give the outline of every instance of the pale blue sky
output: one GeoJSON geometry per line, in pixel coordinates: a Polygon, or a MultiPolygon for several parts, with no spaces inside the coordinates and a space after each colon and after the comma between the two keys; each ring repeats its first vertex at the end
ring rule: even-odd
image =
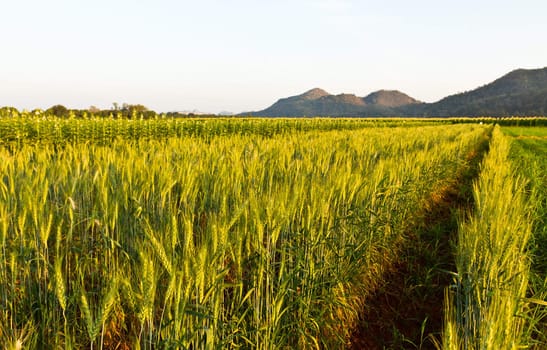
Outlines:
{"type": "Polygon", "coordinates": [[[51,0],[3,0],[0,6],[0,106],[9,105],[22,109],[45,108],[59,103],[71,108],[86,108],[92,105],[109,109],[113,102],[140,103],[158,111],[188,110],[241,112],[266,108],[279,98],[301,93],[317,86],[331,93],[353,93],[362,96],[379,89],[398,89],[420,100],[432,102],[450,94],[472,89],[489,82],[516,68],[539,68],[547,66],[547,0],[462,0],[456,1],[404,0],[305,0],[297,1],[223,0],[178,1],[162,0],[51,0]]]}

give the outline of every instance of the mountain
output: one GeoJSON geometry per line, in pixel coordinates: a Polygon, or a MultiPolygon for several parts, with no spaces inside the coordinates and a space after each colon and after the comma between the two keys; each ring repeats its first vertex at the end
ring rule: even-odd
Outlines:
{"type": "Polygon", "coordinates": [[[318,116],[346,117],[385,116],[417,117],[430,116],[519,116],[547,115],[547,67],[539,69],[517,69],[486,85],[470,91],[449,96],[434,103],[423,103],[399,91],[393,90],[380,90],[363,97],[359,97],[353,94],[346,94],[332,95],[321,89],[317,88],[308,91],[303,94],[281,99],[268,108],[257,112],[241,113],[245,115],[279,117],[318,116]]]}
{"type": "MultiPolygon", "coordinates": [[[[483,116],[488,115],[492,116],[543,115],[547,114],[547,67],[540,69],[517,69],[488,84],[471,91],[453,95],[444,98],[437,102],[421,106],[422,109],[415,109],[420,115],[441,116],[483,116]]],[[[410,107],[407,112],[413,112],[410,107]]]]}
{"type": "Polygon", "coordinates": [[[264,110],[256,112],[243,113],[243,115],[278,117],[317,116],[375,116],[379,115],[384,116],[393,116],[396,112],[395,107],[405,106],[411,104],[421,103],[420,102],[399,91],[380,90],[365,97],[359,97],[353,94],[346,94],[332,95],[319,88],[315,88],[300,95],[280,99],[270,107],[264,110]]]}
{"type": "Polygon", "coordinates": [[[372,105],[379,105],[387,107],[398,107],[407,105],[421,103],[413,98],[403,93],[396,90],[380,90],[370,94],[363,99],[367,104],[372,105]]]}
{"type": "Polygon", "coordinates": [[[308,91],[301,95],[293,97],[293,99],[299,99],[297,98],[308,100],[315,100],[325,96],[329,95],[326,91],[319,88],[315,88],[313,89],[308,91]]]}

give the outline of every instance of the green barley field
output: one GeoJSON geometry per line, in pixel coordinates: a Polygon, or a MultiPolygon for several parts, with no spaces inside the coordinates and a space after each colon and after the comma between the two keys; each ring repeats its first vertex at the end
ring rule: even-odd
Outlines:
{"type": "Polygon", "coordinates": [[[544,301],[547,300],[547,180],[547,128],[507,127],[503,129],[504,133],[510,137],[512,141],[511,157],[520,174],[527,179],[527,191],[534,202],[532,214],[534,217],[532,229],[533,234],[529,249],[531,257],[531,272],[529,286],[529,294],[532,299],[530,315],[532,321],[527,328],[529,335],[534,341],[532,342],[533,348],[541,349],[547,347],[547,314],[544,301]]]}
{"type": "Polygon", "coordinates": [[[59,119],[52,116],[0,116],[0,344],[10,349],[344,349],[371,343],[369,337],[397,338],[390,348],[489,349],[545,348],[547,344],[547,236],[545,225],[547,127],[510,127],[495,119],[467,120],[263,119],[169,119],[132,120],[94,117],[59,119]],[[437,289],[441,295],[436,304],[443,318],[435,324],[430,313],[415,312],[418,328],[412,331],[395,326],[378,335],[358,332],[372,306],[370,299],[385,289],[385,278],[402,265],[417,264],[419,259],[402,258],[408,247],[416,244],[419,232],[432,230],[430,210],[440,204],[448,207],[445,215],[457,222],[435,237],[440,242],[451,242],[447,253],[430,249],[448,263],[442,266],[427,265],[432,274],[445,276],[446,284],[428,282],[409,274],[402,289],[437,289]],[[446,198],[453,192],[461,198],[457,203],[446,198]]]}

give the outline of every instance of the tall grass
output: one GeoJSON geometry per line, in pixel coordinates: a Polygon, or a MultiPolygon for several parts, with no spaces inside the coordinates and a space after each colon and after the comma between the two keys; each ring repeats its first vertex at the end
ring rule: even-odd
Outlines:
{"type": "Polygon", "coordinates": [[[401,236],[422,201],[462,164],[467,153],[479,142],[486,128],[479,126],[460,125],[448,127],[376,128],[324,131],[326,124],[315,130],[308,125],[305,132],[238,135],[128,139],[115,137],[111,144],[86,142],[83,131],[72,142],[42,142],[38,147],[23,141],[0,149],[0,342],[34,348],[122,348],[141,349],[164,348],[194,349],[247,348],[343,348],[364,298],[381,276],[383,267],[397,254],[401,236]]]}
{"type": "Polygon", "coordinates": [[[474,184],[475,209],[471,215],[463,220],[459,230],[455,255],[457,272],[454,279],[454,284],[448,292],[446,300],[447,316],[444,334],[443,349],[519,349],[529,341],[523,337],[525,302],[530,265],[527,247],[531,234],[531,211],[525,195],[525,180],[516,174],[509,160],[510,143],[497,126],[493,132],[489,152],[483,162],[479,179],[474,184]]]}

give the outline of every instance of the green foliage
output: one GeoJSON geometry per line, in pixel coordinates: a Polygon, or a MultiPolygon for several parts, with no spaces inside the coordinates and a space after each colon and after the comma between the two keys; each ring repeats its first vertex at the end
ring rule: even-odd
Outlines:
{"type": "Polygon", "coordinates": [[[46,114],[47,113],[59,118],[65,118],[69,116],[69,111],[65,106],[61,105],[54,105],[46,110],[46,114]]]}
{"type": "Polygon", "coordinates": [[[6,118],[7,117],[19,117],[20,113],[19,112],[16,108],[12,107],[8,107],[6,106],[0,108],[0,117],[6,118]]]}

